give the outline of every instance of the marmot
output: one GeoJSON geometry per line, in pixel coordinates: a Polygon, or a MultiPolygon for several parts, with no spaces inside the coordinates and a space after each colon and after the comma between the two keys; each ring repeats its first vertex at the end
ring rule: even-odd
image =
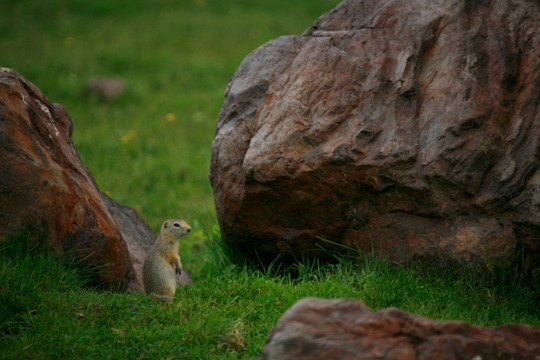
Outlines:
{"type": "Polygon", "coordinates": [[[191,230],[190,226],[183,220],[179,219],[169,219],[164,222],[161,227],[160,234],[145,261],[143,268],[143,278],[146,294],[153,294],[154,298],[167,302],[171,301],[174,296],[177,286],[177,281],[176,274],[180,274],[182,270],[182,264],[178,253],[179,239],[188,234],[191,230]]]}

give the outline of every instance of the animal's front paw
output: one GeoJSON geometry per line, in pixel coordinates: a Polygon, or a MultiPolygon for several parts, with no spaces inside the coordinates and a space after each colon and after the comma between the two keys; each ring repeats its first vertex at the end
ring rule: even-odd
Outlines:
{"type": "Polygon", "coordinates": [[[175,272],[177,275],[181,275],[182,271],[182,268],[180,266],[176,265],[175,268],[175,272]]]}

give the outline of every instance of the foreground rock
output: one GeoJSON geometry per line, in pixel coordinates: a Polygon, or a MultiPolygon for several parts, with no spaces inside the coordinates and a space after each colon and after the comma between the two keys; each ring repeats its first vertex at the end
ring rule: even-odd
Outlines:
{"type": "Polygon", "coordinates": [[[453,321],[440,322],[427,319],[394,309],[386,309],[374,312],[359,301],[347,299],[329,300],[313,298],[306,298],[299,301],[285,313],[271,333],[259,360],[281,360],[322,359],[326,360],[361,359],[402,360],[427,359],[478,359],[525,359],[536,360],[540,351],[540,330],[527,325],[512,324],[496,327],[485,327],[473,326],[463,322],[453,321]]]}
{"type": "Polygon", "coordinates": [[[320,238],[386,256],[400,262],[421,258],[444,264],[452,262],[509,264],[518,253],[528,269],[540,266],[540,25],[540,7],[537,2],[496,0],[487,2],[412,0],[345,1],[320,19],[301,36],[283,36],[257,49],[243,61],[228,86],[214,139],[210,175],[221,229],[227,239],[245,249],[255,249],[269,255],[302,253],[328,246],[320,238]]]}
{"type": "Polygon", "coordinates": [[[140,274],[133,266],[141,267],[147,251],[155,239],[155,235],[134,210],[120,205],[100,192],[92,176],[80,159],[70,138],[73,126],[70,116],[62,106],[50,102],[37,87],[11,69],[0,68],[0,170],[0,240],[25,233],[35,239],[44,237],[52,248],[82,258],[88,265],[95,266],[99,271],[98,283],[113,288],[141,289],[142,285],[140,274]]]}

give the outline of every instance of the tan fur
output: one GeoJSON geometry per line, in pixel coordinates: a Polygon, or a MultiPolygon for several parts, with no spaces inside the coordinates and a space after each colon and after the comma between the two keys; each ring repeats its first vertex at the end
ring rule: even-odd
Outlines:
{"type": "Polygon", "coordinates": [[[171,301],[174,296],[177,286],[177,282],[176,273],[180,273],[182,269],[181,261],[178,253],[179,239],[189,233],[191,229],[185,221],[180,219],[168,219],[162,225],[160,234],[145,261],[143,268],[143,278],[146,294],[153,294],[154,298],[167,302],[171,301]]]}

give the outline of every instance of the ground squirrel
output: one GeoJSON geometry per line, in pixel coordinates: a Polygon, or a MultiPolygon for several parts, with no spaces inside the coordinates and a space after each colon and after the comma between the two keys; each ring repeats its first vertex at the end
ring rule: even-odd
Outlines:
{"type": "Polygon", "coordinates": [[[183,236],[187,235],[191,230],[190,226],[183,220],[179,219],[168,219],[162,225],[160,234],[145,261],[143,268],[143,278],[146,294],[153,294],[154,298],[168,302],[173,299],[177,286],[177,281],[176,274],[180,274],[182,270],[182,264],[178,253],[179,239],[183,236]]]}

